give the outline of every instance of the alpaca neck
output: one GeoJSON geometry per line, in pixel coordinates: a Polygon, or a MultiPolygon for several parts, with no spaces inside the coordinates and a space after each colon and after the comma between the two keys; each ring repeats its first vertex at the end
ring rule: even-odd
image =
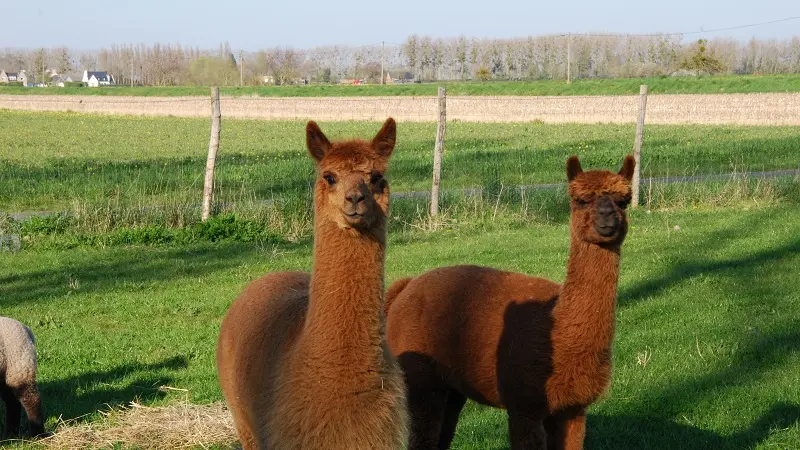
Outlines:
{"type": "Polygon", "coordinates": [[[554,315],[559,327],[570,336],[570,348],[609,353],[614,334],[617,290],[619,270],[620,249],[619,244],[609,247],[588,243],[573,234],[569,255],[567,273],[554,315]]]}
{"type": "Polygon", "coordinates": [[[383,331],[381,314],[384,300],[384,261],[386,232],[385,225],[363,232],[352,229],[342,229],[335,224],[326,222],[315,225],[314,256],[305,334],[306,355],[315,364],[343,366],[342,361],[348,362],[343,369],[361,372],[375,369],[382,354],[383,331]]]}

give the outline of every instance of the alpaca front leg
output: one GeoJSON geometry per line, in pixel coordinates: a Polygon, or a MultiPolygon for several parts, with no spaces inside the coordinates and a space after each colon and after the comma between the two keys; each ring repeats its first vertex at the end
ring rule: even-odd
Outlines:
{"type": "Polygon", "coordinates": [[[564,450],[582,450],[585,437],[585,426],[586,420],[585,409],[581,409],[581,410],[567,418],[564,424],[565,433],[564,440],[564,450]]]}
{"type": "Polygon", "coordinates": [[[585,408],[576,408],[571,410],[563,411],[547,417],[544,422],[544,426],[547,436],[547,450],[577,450],[582,449],[585,436],[585,408]]]}
{"type": "Polygon", "coordinates": [[[256,450],[259,448],[257,444],[255,439],[252,434],[249,430],[241,429],[237,429],[237,436],[240,442],[242,450],[256,450]]]}
{"type": "Polygon", "coordinates": [[[531,415],[518,413],[509,411],[508,416],[509,436],[511,443],[511,450],[544,450],[546,445],[546,438],[542,420],[540,417],[531,415]]]}

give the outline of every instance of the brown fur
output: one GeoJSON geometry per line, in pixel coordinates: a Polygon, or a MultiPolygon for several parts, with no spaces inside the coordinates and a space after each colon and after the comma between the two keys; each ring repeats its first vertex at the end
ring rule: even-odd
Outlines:
{"type": "Polygon", "coordinates": [[[577,157],[570,158],[567,167],[571,205],[571,243],[566,280],[563,285],[540,278],[478,266],[457,266],[435,269],[411,280],[402,279],[389,288],[391,303],[387,320],[387,335],[391,351],[397,356],[405,373],[411,419],[411,449],[447,449],[452,439],[460,412],[467,398],[508,411],[511,449],[552,448],[582,448],[584,436],[586,408],[605,392],[611,378],[611,347],[614,334],[616,294],[620,248],[627,231],[626,207],[631,195],[630,181],[633,171],[633,158],[628,156],[619,174],[606,171],[582,172],[577,157]]]}
{"type": "Polygon", "coordinates": [[[354,140],[331,143],[313,121],[307,125],[307,148],[318,164],[319,175],[315,185],[315,205],[314,261],[311,274],[300,272],[285,272],[269,274],[251,283],[234,302],[222,323],[217,352],[219,380],[244,449],[397,449],[405,445],[408,436],[405,388],[400,367],[386,347],[383,307],[386,222],[389,204],[389,186],[383,176],[395,144],[396,128],[394,120],[389,118],[372,142],[354,140]]]}
{"type": "Polygon", "coordinates": [[[12,387],[0,381],[0,399],[2,399],[6,407],[5,414],[5,429],[4,436],[0,436],[0,441],[4,437],[15,437],[20,434],[21,418],[21,412],[24,409],[28,418],[28,424],[27,437],[41,437],[49,435],[44,431],[43,416],[41,405],[41,398],[35,382],[29,384],[27,383],[17,387],[12,387]]]}
{"type": "Polygon", "coordinates": [[[385,312],[388,316],[388,312],[393,301],[399,294],[408,284],[413,278],[411,277],[407,277],[400,279],[396,280],[389,288],[386,293],[385,298],[385,312]]]}

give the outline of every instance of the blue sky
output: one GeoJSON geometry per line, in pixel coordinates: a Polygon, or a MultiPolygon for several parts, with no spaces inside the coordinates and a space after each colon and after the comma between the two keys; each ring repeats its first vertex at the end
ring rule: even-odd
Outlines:
{"type": "MultiPolygon", "coordinates": [[[[221,41],[228,40],[233,48],[249,51],[276,46],[303,48],[324,45],[368,45],[382,42],[401,43],[411,33],[436,37],[459,36],[497,38],[572,32],[604,32],[643,33],[706,30],[800,16],[800,0],[763,0],[756,2],[721,0],[662,0],[658,1],[590,0],[567,0],[540,2],[529,0],[440,1],[432,0],[376,0],[234,1],[146,0],[118,2],[47,0],[33,2],[7,1],[0,10],[2,29],[1,47],[51,47],[65,45],[71,48],[88,50],[123,43],[176,43],[210,49],[216,48],[221,41]]],[[[693,36],[690,38],[722,36],[744,39],[752,37],[781,39],[800,34],[800,19],[764,26],[693,36]]]]}

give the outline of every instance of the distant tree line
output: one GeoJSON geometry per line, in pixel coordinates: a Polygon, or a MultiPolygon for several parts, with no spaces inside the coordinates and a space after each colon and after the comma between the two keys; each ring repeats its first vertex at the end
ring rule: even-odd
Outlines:
{"type": "Polygon", "coordinates": [[[254,52],[234,52],[226,41],[213,51],[170,44],[115,45],[98,51],[76,52],[63,47],[48,49],[0,49],[0,69],[13,72],[23,69],[39,78],[47,76],[48,69],[75,76],[81,75],[84,69],[108,71],[122,84],[165,85],[215,85],[222,86],[301,83],[307,81],[317,83],[332,83],[354,79],[375,83],[380,82],[381,62],[393,79],[425,81],[478,79],[483,80],[564,79],[567,75],[567,55],[570,54],[570,73],[573,78],[637,77],[695,73],[746,74],[800,73],[800,37],[784,40],[752,40],[745,42],[729,39],[683,41],[680,36],[666,35],[641,36],[604,35],[543,36],[511,39],[439,38],[411,35],[401,44],[365,46],[361,47],[331,46],[307,49],[267,48],[254,52]]]}
{"type": "Polygon", "coordinates": [[[637,36],[599,35],[546,36],[515,39],[469,39],[462,37],[451,39],[435,39],[413,35],[406,40],[401,49],[405,66],[420,80],[486,79],[516,80],[529,79],[562,79],[567,77],[567,61],[569,53],[571,77],[578,78],[636,77],[670,75],[677,72],[690,73],[756,74],[800,73],[800,37],[783,41],[754,39],[745,43],[730,39],[699,40],[683,42],[680,36],[671,35],[637,36]]]}

